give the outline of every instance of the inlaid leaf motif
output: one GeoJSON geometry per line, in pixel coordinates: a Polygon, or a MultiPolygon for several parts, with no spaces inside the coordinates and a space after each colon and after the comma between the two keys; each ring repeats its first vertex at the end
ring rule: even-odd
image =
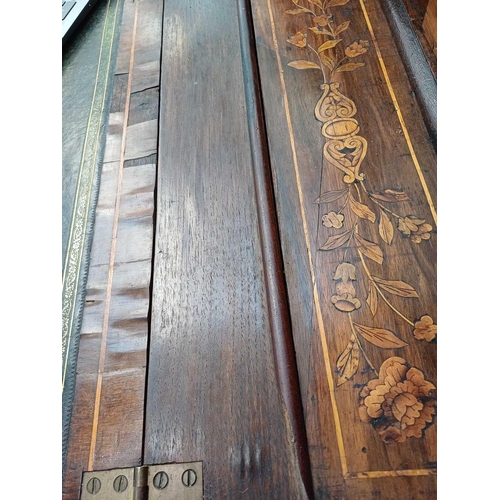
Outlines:
{"type": "Polygon", "coordinates": [[[365,65],[365,63],[347,63],[337,68],[336,72],[351,71],[355,70],[356,69],[365,65]]]}
{"type": "Polygon", "coordinates": [[[301,14],[302,13],[306,13],[310,11],[307,9],[301,8],[297,8],[299,9],[293,9],[285,11],[285,13],[293,15],[301,14]]]}
{"type": "Polygon", "coordinates": [[[334,40],[330,40],[324,43],[317,49],[318,53],[334,47],[341,41],[341,39],[338,39],[334,40]]]}
{"type": "Polygon", "coordinates": [[[403,190],[391,189],[387,189],[383,191],[370,193],[370,196],[376,199],[383,201],[390,202],[390,203],[404,201],[409,201],[409,197],[403,190]]]}
{"type": "Polygon", "coordinates": [[[326,66],[331,70],[333,70],[334,66],[334,63],[333,59],[332,59],[324,54],[325,53],[320,53],[319,56],[323,64],[326,66]]]}
{"type": "Polygon", "coordinates": [[[335,38],[336,37],[342,32],[348,29],[350,22],[351,21],[347,21],[342,23],[335,29],[334,34],[335,38]]]}
{"type": "Polygon", "coordinates": [[[392,281],[384,280],[380,278],[373,276],[373,280],[383,289],[392,294],[407,298],[412,297],[418,297],[418,294],[416,290],[408,284],[402,281],[392,281]]]}
{"type": "Polygon", "coordinates": [[[339,6],[345,5],[350,0],[331,0],[325,5],[325,9],[330,7],[339,6]]]}
{"type": "Polygon", "coordinates": [[[331,21],[332,17],[333,16],[324,14],[322,15],[313,17],[313,21],[317,26],[326,27],[331,21]]]}
{"type": "Polygon", "coordinates": [[[368,206],[357,201],[353,198],[351,194],[349,194],[349,205],[352,210],[358,217],[367,219],[374,223],[376,218],[375,214],[368,206]]]}
{"type": "Polygon", "coordinates": [[[332,36],[332,35],[329,31],[323,30],[318,29],[320,28],[314,27],[310,27],[309,30],[310,30],[317,35],[327,35],[332,36]]]}
{"type": "Polygon", "coordinates": [[[361,237],[359,234],[355,233],[354,236],[355,240],[360,251],[362,253],[367,257],[382,265],[383,261],[383,254],[381,248],[376,244],[372,242],[361,237]]]}
{"type": "Polygon", "coordinates": [[[379,233],[381,237],[389,246],[392,242],[394,234],[394,228],[392,223],[388,217],[383,210],[380,210],[379,233]]]}
{"type": "Polygon", "coordinates": [[[318,65],[312,62],[305,60],[297,60],[299,61],[295,61],[288,63],[288,66],[298,69],[302,70],[303,69],[322,69],[318,65]]]}
{"type": "Polygon", "coordinates": [[[325,203],[329,203],[337,200],[344,196],[347,193],[349,189],[347,188],[342,190],[325,192],[315,200],[315,203],[320,204],[325,203]]]}
{"type": "Polygon", "coordinates": [[[357,371],[359,364],[360,351],[354,335],[351,335],[350,341],[346,348],[340,355],[337,360],[336,365],[339,377],[336,385],[340,386],[354,376],[357,371]]]}
{"type": "Polygon", "coordinates": [[[368,305],[373,316],[375,316],[376,313],[378,308],[378,294],[376,288],[373,283],[370,280],[369,284],[369,288],[368,295],[366,301],[368,305]]]}
{"type": "Polygon", "coordinates": [[[322,1],[320,0],[308,0],[310,4],[311,3],[321,8],[322,8],[322,1]]]}
{"type": "Polygon", "coordinates": [[[371,327],[358,324],[353,322],[355,330],[366,340],[378,347],[388,349],[392,349],[404,347],[408,345],[407,343],[403,341],[393,333],[391,331],[380,328],[371,327]]]}
{"type": "Polygon", "coordinates": [[[319,250],[332,250],[340,247],[348,241],[352,233],[352,230],[346,232],[339,235],[329,237],[324,245],[319,250]]]}

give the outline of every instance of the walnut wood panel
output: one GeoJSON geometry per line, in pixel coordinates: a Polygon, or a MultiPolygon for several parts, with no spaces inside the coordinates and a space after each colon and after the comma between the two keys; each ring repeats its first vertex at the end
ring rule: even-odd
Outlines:
{"type": "Polygon", "coordinates": [[[157,130],[148,126],[158,118],[158,87],[162,0],[126,0],[124,6],[118,55],[100,184],[85,306],[80,336],[75,412],[72,420],[67,462],[63,485],[63,499],[77,500],[83,471],[142,465],[148,331],[153,244],[153,220],[156,165],[149,160],[157,151],[157,130]],[[127,149],[132,150],[136,165],[125,165],[127,149]],[[156,88],[142,89],[144,82],[154,83],[153,67],[156,67],[156,88]],[[145,148],[148,161],[143,161],[141,153],[145,148]],[[154,62],[155,42],[157,58],[154,62]],[[139,146],[146,139],[146,147],[139,146]]]}
{"type": "MultiPolygon", "coordinates": [[[[90,374],[82,373],[78,373],[76,378],[75,397],[71,420],[66,466],[63,472],[63,477],[62,498],[70,500],[78,500],[79,498],[82,473],[86,466],[88,459],[90,448],[90,437],[92,433],[93,413],[93,405],[89,404],[95,397],[95,389],[97,381],[97,365],[90,374]]],[[[83,344],[81,344],[79,352],[78,366],[81,366],[82,352],[83,344]]]]}
{"type": "Polygon", "coordinates": [[[379,2],[351,0],[252,0],[267,129],[294,334],[316,498],[431,498],[435,496],[436,442],[436,190],[435,153],[418,104],[379,2]]]}
{"type": "Polygon", "coordinates": [[[252,172],[252,160],[248,133],[237,15],[235,2],[174,0],[165,3],[160,102],[159,160],[156,239],[144,459],[148,463],[204,461],[204,498],[305,498],[290,426],[276,381],[252,172]]]}
{"type": "Polygon", "coordinates": [[[123,369],[105,373],[102,388],[99,422],[100,420],[99,432],[96,439],[94,470],[100,470],[141,465],[142,461],[142,430],[143,425],[145,377],[145,367],[127,370],[123,369]]]}

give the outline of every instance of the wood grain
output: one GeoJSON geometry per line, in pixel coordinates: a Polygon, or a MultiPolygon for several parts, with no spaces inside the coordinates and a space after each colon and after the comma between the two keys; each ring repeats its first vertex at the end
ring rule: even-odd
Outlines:
{"type": "MultiPolygon", "coordinates": [[[[92,432],[93,412],[93,405],[88,403],[95,398],[95,390],[97,379],[97,365],[90,374],[82,373],[78,373],[76,380],[75,400],[72,413],[66,465],[63,474],[62,498],[70,500],[78,500],[80,495],[80,489],[83,471],[88,460],[88,456],[90,449],[90,437],[92,432]]],[[[82,345],[79,351],[78,367],[81,365],[80,359],[82,358],[82,345]]]]}
{"type": "Polygon", "coordinates": [[[426,37],[435,56],[437,57],[437,0],[429,0],[423,21],[422,26],[423,32],[426,37]]]}
{"type": "Polygon", "coordinates": [[[419,102],[427,126],[433,142],[436,148],[437,136],[437,87],[435,77],[423,48],[413,27],[407,12],[401,0],[384,0],[381,4],[387,17],[390,26],[402,58],[419,102]]]}
{"type": "Polygon", "coordinates": [[[145,463],[155,463],[203,460],[205,498],[305,498],[291,432],[275,375],[252,173],[252,161],[248,133],[236,8],[234,3],[173,0],[165,4],[160,103],[159,163],[155,265],[146,422],[145,463]]]}
{"type": "Polygon", "coordinates": [[[404,498],[427,499],[436,496],[436,156],[420,105],[380,2],[351,0],[320,1],[254,0],[236,3],[193,1],[126,1],[97,215],[78,368],[77,391],[63,497],[77,500],[82,470],[158,463],[204,461],[204,498],[404,498]],[[313,493],[307,477],[310,466],[313,493]]]}
{"type": "Polygon", "coordinates": [[[238,5],[238,21],[240,33],[241,54],[249,137],[251,150],[254,182],[266,294],[269,313],[276,378],[286,411],[286,420],[290,422],[302,481],[309,498],[313,498],[313,489],[310,462],[296,362],[285,278],[279,237],[279,233],[264,115],[252,16],[250,0],[239,0],[238,5]]]}
{"type": "MultiPolygon", "coordinates": [[[[319,59],[306,44],[316,49],[328,39],[325,34],[314,34],[307,28],[327,26],[319,7],[309,3],[304,7],[315,12],[316,22],[311,14],[284,14],[298,7],[290,1],[252,1],[266,119],[295,342],[315,488],[316,498],[355,498],[390,497],[392,489],[402,493],[411,481],[421,481],[423,494],[416,492],[414,498],[428,498],[436,490],[426,477],[434,472],[436,456],[436,417],[421,436],[387,444],[380,426],[360,412],[367,401],[362,392],[369,381],[385,374],[384,362],[399,356],[421,373],[431,388],[436,381],[436,349],[434,343],[416,338],[417,325],[423,325],[419,332],[432,333],[432,328],[417,321],[427,314],[436,322],[435,241],[434,213],[427,200],[435,201],[435,155],[420,111],[388,25],[378,2],[339,2],[331,9],[333,30],[346,22],[339,48],[326,53],[339,62],[341,51],[351,55],[357,69],[339,72],[335,76],[347,110],[352,102],[357,109],[345,112],[359,127],[356,137],[365,156],[359,171],[365,179],[348,182],[343,172],[326,158],[324,147],[328,140],[327,117],[321,120],[315,110],[323,91],[319,59]],[[387,281],[403,281],[419,292],[417,299],[405,285],[384,284],[384,298],[377,291],[378,303],[375,317],[366,299],[374,276],[387,281]],[[382,210],[375,200],[402,214],[390,215],[393,233],[379,230],[382,210]],[[318,251],[326,242],[352,227],[354,247],[346,236],[336,250],[318,251]],[[320,195],[344,190],[351,192],[356,203],[344,198],[326,203],[314,203],[320,195]],[[405,216],[419,214],[420,227],[403,235],[405,216]],[[381,478],[399,471],[423,471],[424,477],[381,478]],[[404,198],[387,202],[367,195],[363,189],[369,183],[376,196],[404,198]],[[317,69],[297,69],[297,59],[316,63],[317,69]],[[349,359],[342,356],[352,338],[357,352],[349,359]],[[342,379],[339,363],[352,363],[342,379]],[[386,349],[394,340],[396,334],[400,348],[386,349]]],[[[435,403],[421,394],[422,406],[435,403]]]]}
{"type": "MultiPolygon", "coordinates": [[[[402,0],[405,6],[413,26],[422,45],[425,54],[435,76],[437,76],[437,48],[435,51],[432,43],[424,31],[423,25],[427,10],[432,6],[430,0],[402,0]]],[[[437,33],[436,29],[432,31],[432,32],[436,38],[437,33]]],[[[437,2],[434,3],[436,7],[437,2]]]]}
{"type": "MultiPolygon", "coordinates": [[[[75,407],[76,413],[72,421],[70,443],[63,485],[63,499],[78,500],[82,471],[134,466],[142,463],[143,428],[145,403],[148,324],[152,262],[154,197],[156,164],[141,161],[125,168],[125,149],[129,144],[138,144],[142,136],[135,129],[145,129],[144,125],[158,120],[158,89],[133,92],[134,81],[144,76],[134,74],[135,52],[147,47],[148,57],[152,62],[153,46],[156,40],[158,80],[161,31],[161,14],[156,23],[156,32],[152,27],[151,19],[163,4],[155,0],[143,0],[139,3],[130,0],[125,2],[111,108],[108,120],[107,138],[99,194],[89,276],[86,293],[86,304],[82,322],[75,407]]],[[[148,154],[157,155],[156,129],[149,133],[148,154]]],[[[148,71],[150,81],[154,73],[148,71]]]]}

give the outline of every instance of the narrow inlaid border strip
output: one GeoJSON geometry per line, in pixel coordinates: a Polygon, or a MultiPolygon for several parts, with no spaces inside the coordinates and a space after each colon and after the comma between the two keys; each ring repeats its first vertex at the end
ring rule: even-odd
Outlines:
{"type": "Polygon", "coordinates": [[[112,291],[119,219],[121,199],[121,193],[125,155],[125,151],[132,85],[136,38],[137,24],[139,1],[135,1],[135,6],[129,65],[128,79],[121,144],[117,186],[110,255],[108,270],[108,275],[101,342],[94,407],[94,412],[87,470],[92,471],[94,462],[98,428],[103,376],[106,356],[107,340],[107,333],[109,325],[110,308],[112,291]]]}
{"type": "Polygon", "coordinates": [[[70,230],[62,283],[62,392],[65,387],[71,338],[72,334],[80,275],[93,183],[97,161],[97,156],[108,81],[111,62],[113,40],[115,32],[118,9],[120,2],[116,0],[111,29],[109,25],[110,19],[110,6],[112,0],[108,0],[105,22],[104,23],[94,89],[84,142],[70,230]]]}
{"type": "MultiPolygon", "coordinates": [[[[344,479],[354,479],[410,476],[436,475],[436,469],[415,469],[384,471],[371,471],[355,473],[348,473],[347,460],[340,421],[338,407],[335,395],[333,377],[329,355],[324,324],[319,299],[311,251],[311,247],[304,206],[304,200],[300,178],[292,123],[286,86],[276,32],[276,28],[270,0],[267,0],[268,9],[282,90],[283,94],[283,99],[296,178],[297,188],[300,205],[302,222],[308,257],[315,307],[322,347],[336,433],[342,472],[344,479]]],[[[428,189],[417,159],[395,95],[386,70],[384,62],[367,13],[361,0],[359,0],[376,49],[378,58],[402,126],[408,146],[434,219],[437,225],[437,215],[428,189]]]]}
{"type": "Polygon", "coordinates": [[[373,478],[396,477],[411,477],[420,476],[437,475],[437,469],[410,469],[408,470],[399,470],[377,471],[373,471],[354,473],[349,473],[344,476],[345,479],[360,479],[373,478]]]}
{"type": "Polygon", "coordinates": [[[414,88],[426,124],[434,147],[436,150],[437,136],[437,89],[436,80],[419,38],[413,27],[411,20],[406,9],[401,0],[381,0],[380,2],[397,43],[397,47],[414,88]]]}

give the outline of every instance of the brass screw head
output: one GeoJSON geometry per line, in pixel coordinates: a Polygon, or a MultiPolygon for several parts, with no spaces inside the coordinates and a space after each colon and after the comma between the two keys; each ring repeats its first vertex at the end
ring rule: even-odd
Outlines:
{"type": "Polygon", "coordinates": [[[196,483],[197,477],[197,476],[195,471],[191,469],[187,469],[182,475],[182,483],[187,487],[192,487],[196,483]]]}
{"type": "Polygon", "coordinates": [[[127,478],[123,475],[118,475],[115,479],[113,483],[113,487],[115,491],[120,493],[126,490],[128,486],[128,482],[127,478]]]}
{"type": "Polygon", "coordinates": [[[101,488],[101,482],[97,477],[93,477],[88,481],[87,486],[87,490],[89,493],[94,495],[98,493],[101,488]]]}
{"type": "Polygon", "coordinates": [[[164,489],[168,484],[168,476],[164,471],[160,471],[154,476],[153,480],[153,484],[156,489],[164,489]]]}

